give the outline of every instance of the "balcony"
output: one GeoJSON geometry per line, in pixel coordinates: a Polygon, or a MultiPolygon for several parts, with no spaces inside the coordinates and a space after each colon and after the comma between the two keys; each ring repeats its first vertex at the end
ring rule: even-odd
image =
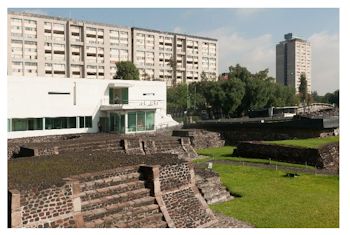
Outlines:
{"type": "Polygon", "coordinates": [[[106,97],[102,99],[101,98],[101,103],[100,110],[103,111],[123,110],[138,109],[154,109],[162,107],[163,104],[164,106],[164,100],[114,100],[111,104],[111,100],[108,98],[110,97],[106,97]]]}

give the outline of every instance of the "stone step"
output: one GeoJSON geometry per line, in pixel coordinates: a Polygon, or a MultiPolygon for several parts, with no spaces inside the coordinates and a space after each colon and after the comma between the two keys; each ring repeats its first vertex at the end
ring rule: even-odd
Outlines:
{"type": "Polygon", "coordinates": [[[199,186],[199,188],[202,193],[206,193],[214,191],[227,191],[226,187],[225,187],[221,185],[209,186],[205,185],[204,187],[199,186]]]}
{"type": "Polygon", "coordinates": [[[208,200],[213,198],[216,197],[225,197],[223,196],[227,197],[230,196],[230,193],[226,191],[216,191],[216,192],[205,194],[202,196],[207,200],[208,198],[208,200]]]}
{"type": "Polygon", "coordinates": [[[71,142],[67,144],[60,146],[61,147],[72,147],[85,145],[98,144],[116,144],[114,145],[119,146],[120,144],[120,140],[112,139],[106,139],[102,140],[87,140],[74,143],[71,142]]]}
{"type": "Polygon", "coordinates": [[[82,192],[94,189],[103,188],[120,184],[127,183],[139,180],[141,176],[140,173],[136,172],[132,172],[124,175],[121,175],[105,178],[90,181],[82,182],[80,184],[81,190],[82,192]]]}
{"type": "Polygon", "coordinates": [[[59,147],[58,151],[61,153],[65,152],[80,151],[86,150],[103,149],[112,149],[121,150],[124,148],[120,147],[119,147],[115,144],[82,144],[84,145],[74,146],[67,146],[59,147]]]}
{"type": "Polygon", "coordinates": [[[129,200],[125,202],[120,203],[107,206],[103,208],[99,208],[87,211],[83,211],[82,213],[85,222],[97,220],[110,215],[114,214],[128,211],[132,209],[132,208],[144,206],[151,205],[155,204],[155,198],[150,196],[146,196],[148,197],[144,197],[136,199],[129,200]]]}
{"type": "Polygon", "coordinates": [[[160,213],[157,214],[149,216],[126,223],[117,223],[113,224],[113,227],[120,228],[145,228],[154,227],[158,222],[163,221],[163,215],[160,213]]]}
{"type": "Polygon", "coordinates": [[[146,216],[153,213],[154,214],[159,213],[159,206],[156,204],[151,204],[149,205],[132,208],[130,210],[126,211],[122,211],[110,214],[104,217],[94,220],[85,223],[85,226],[90,228],[97,227],[112,227],[112,224],[116,222],[114,221],[125,222],[129,222],[136,218],[138,217],[136,216],[146,216]]]}
{"type": "Polygon", "coordinates": [[[230,196],[224,195],[220,195],[222,196],[217,196],[212,198],[208,200],[207,201],[208,204],[212,204],[216,203],[223,202],[233,199],[233,197],[229,195],[230,196]]]}
{"type": "Polygon", "coordinates": [[[137,199],[149,196],[150,194],[150,189],[143,188],[127,192],[114,195],[109,195],[98,198],[91,200],[85,201],[81,203],[81,209],[82,211],[86,211],[98,208],[102,208],[108,206],[120,203],[126,202],[133,199],[137,199]]]}
{"type": "Polygon", "coordinates": [[[106,187],[95,189],[93,189],[86,191],[80,193],[80,197],[82,201],[83,202],[88,200],[92,200],[104,196],[118,194],[123,193],[129,191],[140,189],[146,187],[144,186],[145,182],[140,180],[136,180],[138,181],[132,181],[127,183],[123,183],[106,187]]]}

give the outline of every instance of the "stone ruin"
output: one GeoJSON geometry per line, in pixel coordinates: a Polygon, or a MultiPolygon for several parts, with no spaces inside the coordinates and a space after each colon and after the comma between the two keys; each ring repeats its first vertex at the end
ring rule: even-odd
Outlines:
{"type": "Polygon", "coordinates": [[[317,167],[317,168],[329,170],[337,172],[339,171],[339,143],[332,143],[324,145],[319,148],[307,148],[292,146],[279,145],[266,143],[258,141],[246,141],[239,143],[233,153],[233,156],[238,156],[248,158],[257,158],[268,159],[298,164],[303,164],[307,163],[308,165],[317,167]]]}
{"type": "MultiPolygon", "coordinates": [[[[136,137],[117,139],[105,134],[101,135],[72,136],[44,138],[40,141],[27,139],[22,143],[17,151],[13,151],[13,155],[34,156],[38,161],[42,159],[73,158],[91,159],[100,161],[110,159],[114,163],[120,161],[120,167],[104,170],[98,170],[62,178],[62,184],[48,184],[40,188],[35,185],[28,185],[28,189],[16,183],[15,177],[9,177],[9,198],[11,227],[106,227],[127,228],[131,227],[156,228],[168,227],[173,228],[218,227],[250,227],[252,226],[222,215],[216,215],[209,209],[208,204],[234,199],[221,184],[220,179],[214,172],[208,173],[204,170],[194,170],[193,164],[187,160],[197,157],[188,137],[166,137],[161,138],[140,136],[136,137]]],[[[34,158],[11,159],[9,163],[20,160],[29,161],[34,158]]],[[[19,142],[13,141],[11,146],[18,146],[19,142]]],[[[100,163],[89,163],[96,166],[100,163]]]]}

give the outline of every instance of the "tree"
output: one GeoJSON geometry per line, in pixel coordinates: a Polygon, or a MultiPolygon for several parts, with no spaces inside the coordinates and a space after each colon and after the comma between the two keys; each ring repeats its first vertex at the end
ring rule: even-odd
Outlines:
{"type": "Polygon", "coordinates": [[[172,69],[172,84],[173,86],[176,85],[176,77],[177,63],[176,59],[172,58],[174,57],[172,55],[169,60],[168,66],[169,65],[172,69]]]}
{"type": "Polygon", "coordinates": [[[298,90],[301,101],[304,103],[306,102],[308,97],[307,88],[307,82],[306,77],[304,73],[302,73],[300,77],[300,83],[299,88],[298,90]]]}
{"type": "Polygon", "coordinates": [[[203,71],[202,72],[200,76],[201,77],[201,81],[209,81],[209,80],[206,73],[203,71]]]}
{"type": "Polygon", "coordinates": [[[130,61],[122,61],[116,63],[117,69],[116,76],[115,74],[114,79],[131,80],[139,80],[139,72],[135,65],[130,61]]]}

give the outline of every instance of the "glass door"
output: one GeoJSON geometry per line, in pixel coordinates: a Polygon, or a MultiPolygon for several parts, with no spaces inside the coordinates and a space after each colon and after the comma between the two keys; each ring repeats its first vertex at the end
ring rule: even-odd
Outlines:
{"type": "Polygon", "coordinates": [[[125,133],[125,114],[114,113],[110,113],[110,131],[113,132],[121,133],[125,133]]]}

